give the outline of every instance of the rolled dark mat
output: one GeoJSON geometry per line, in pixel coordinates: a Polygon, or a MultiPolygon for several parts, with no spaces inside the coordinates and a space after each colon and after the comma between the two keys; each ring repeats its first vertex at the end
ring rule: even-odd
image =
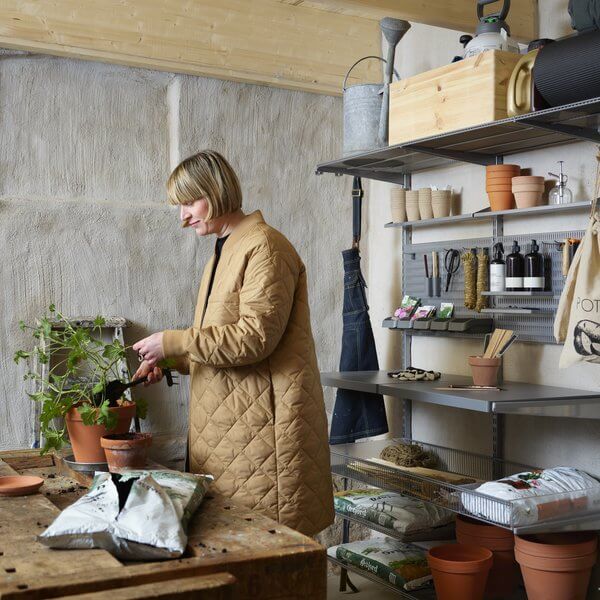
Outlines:
{"type": "Polygon", "coordinates": [[[533,78],[537,89],[550,106],[557,106],[576,102],[600,96],[600,31],[593,31],[588,33],[569,38],[549,44],[540,49],[533,68],[533,78]]]}

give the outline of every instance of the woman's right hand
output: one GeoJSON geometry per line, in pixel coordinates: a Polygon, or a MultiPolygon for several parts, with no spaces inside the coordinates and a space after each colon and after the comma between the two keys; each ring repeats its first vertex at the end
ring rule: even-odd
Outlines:
{"type": "Polygon", "coordinates": [[[146,378],[146,380],[143,385],[147,386],[151,384],[157,383],[161,381],[163,377],[163,370],[159,367],[150,367],[149,363],[144,360],[140,365],[133,377],[133,379],[146,378]]]}

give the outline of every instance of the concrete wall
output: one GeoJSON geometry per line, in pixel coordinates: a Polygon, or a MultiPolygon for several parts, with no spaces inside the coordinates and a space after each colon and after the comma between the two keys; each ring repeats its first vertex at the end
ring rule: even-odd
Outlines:
{"type": "MultiPolygon", "coordinates": [[[[523,417],[507,418],[505,446],[507,458],[538,466],[576,465],[600,476],[600,458],[597,453],[600,431],[597,422],[589,420],[523,417]]],[[[389,185],[373,181],[370,188],[369,217],[369,274],[371,312],[383,369],[401,365],[400,334],[378,328],[377,324],[399,304],[402,294],[412,292],[400,288],[401,242],[399,230],[382,230],[383,224],[389,221],[389,185]]],[[[491,452],[491,419],[485,415],[413,403],[413,438],[484,453],[491,452]]],[[[561,347],[554,345],[517,344],[505,357],[505,375],[508,379],[595,390],[600,383],[600,370],[594,365],[578,365],[563,371],[557,370],[561,347]]],[[[511,156],[510,161],[531,169],[533,175],[545,175],[557,167],[556,160],[564,160],[576,200],[590,199],[595,177],[595,146],[590,143],[578,143],[551,149],[511,156]]],[[[415,24],[400,44],[396,67],[403,77],[448,63],[454,55],[460,53],[459,33],[415,24]]],[[[460,212],[477,211],[487,205],[485,190],[485,168],[477,166],[459,165],[455,167],[414,174],[413,188],[450,184],[460,197],[460,212]]],[[[413,343],[412,362],[414,366],[468,375],[467,357],[480,349],[480,343],[463,340],[416,338],[413,343]]],[[[505,235],[537,231],[560,231],[586,228],[587,214],[582,212],[568,216],[506,220],[505,235]]],[[[557,37],[569,33],[569,18],[566,12],[567,0],[552,0],[541,3],[541,37],[557,37]]],[[[415,229],[414,242],[436,239],[457,239],[491,234],[491,224],[415,229]]],[[[388,399],[388,409],[397,435],[401,432],[401,409],[397,400],[388,399]]]]}
{"type": "MultiPolygon", "coordinates": [[[[14,349],[31,347],[31,341],[17,329],[20,318],[31,323],[52,301],[67,315],[122,315],[133,322],[125,337],[128,344],[156,330],[187,327],[191,323],[200,276],[215,241],[198,239],[192,231],[180,229],[176,208],[166,205],[164,184],[172,165],[203,147],[217,149],[230,159],[241,179],[246,210],[262,209],[266,219],[291,239],[308,266],[312,316],[321,369],[334,370],[339,358],[342,295],[340,251],[350,242],[351,222],[347,207],[350,183],[347,179],[314,176],[316,162],[339,155],[341,147],[341,103],[339,99],[278,89],[6,51],[0,54],[0,263],[2,317],[0,321],[0,449],[29,447],[32,407],[21,379],[24,368],[11,362],[14,349]]],[[[171,392],[165,384],[143,391],[149,402],[149,417],[145,426],[159,436],[154,455],[175,465],[182,458],[187,424],[187,378],[171,392]]],[[[332,392],[328,390],[327,403],[331,409],[332,392]]]]}

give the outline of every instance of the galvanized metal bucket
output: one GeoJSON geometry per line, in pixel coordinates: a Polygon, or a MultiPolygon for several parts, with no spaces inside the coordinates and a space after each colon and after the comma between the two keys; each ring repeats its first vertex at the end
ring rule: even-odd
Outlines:
{"type": "Polygon", "coordinates": [[[358,84],[348,87],[346,86],[348,78],[352,70],[361,62],[368,59],[375,59],[387,63],[383,58],[376,56],[366,56],[355,62],[346,73],[343,84],[343,114],[344,118],[343,131],[343,153],[344,157],[375,149],[384,146],[388,140],[381,139],[379,132],[384,84],[358,84]]]}

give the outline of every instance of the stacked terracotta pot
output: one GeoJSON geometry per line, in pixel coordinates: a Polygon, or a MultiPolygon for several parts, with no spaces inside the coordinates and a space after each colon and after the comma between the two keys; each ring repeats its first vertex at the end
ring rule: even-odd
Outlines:
{"type": "Polygon", "coordinates": [[[541,204],[542,197],[545,183],[544,177],[538,176],[515,176],[512,180],[512,190],[515,200],[517,208],[530,208],[541,204]]]}
{"type": "Polygon", "coordinates": [[[486,167],[486,189],[489,198],[491,210],[496,211],[506,210],[514,208],[514,198],[512,188],[512,178],[520,176],[520,166],[508,164],[506,165],[490,165],[486,167]]]}
{"type": "Polygon", "coordinates": [[[557,533],[515,537],[515,556],[520,565],[526,589],[528,600],[585,600],[593,566],[596,562],[598,537],[596,532],[582,533],[557,533]]]}
{"type": "Polygon", "coordinates": [[[509,530],[473,520],[459,515],[456,521],[456,535],[458,543],[474,545],[486,548],[493,553],[493,564],[487,582],[485,592],[485,598],[494,599],[503,599],[510,598],[517,590],[521,580],[519,566],[515,559],[514,549],[515,539],[513,533],[509,530]]]}

